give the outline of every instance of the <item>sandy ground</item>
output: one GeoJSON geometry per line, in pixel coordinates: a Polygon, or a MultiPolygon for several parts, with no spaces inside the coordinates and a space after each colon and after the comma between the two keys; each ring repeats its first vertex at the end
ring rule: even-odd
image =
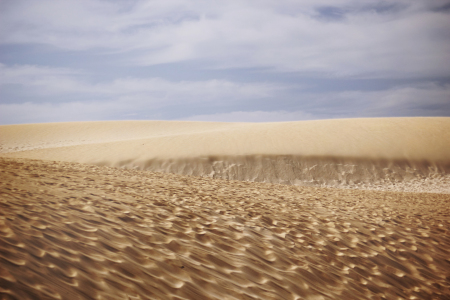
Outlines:
{"type": "Polygon", "coordinates": [[[390,118],[268,123],[222,123],[143,121],[65,123],[0,126],[0,299],[311,299],[450,299],[450,118],[390,118]]]}
{"type": "Polygon", "coordinates": [[[0,158],[0,294],[2,299],[450,299],[450,195],[333,189],[215,179],[103,167],[63,162],[0,158]]]}
{"type": "Polygon", "coordinates": [[[234,123],[155,121],[132,121],[56,123],[0,126],[0,155],[6,157],[40,159],[94,164],[98,165],[236,180],[315,186],[419,192],[450,193],[450,118],[383,118],[371,119],[324,120],[276,123],[234,123]]]}
{"type": "Polygon", "coordinates": [[[133,162],[137,165],[152,159],[179,159],[209,156],[276,155],[290,155],[324,157],[344,157],[368,159],[395,159],[439,161],[450,161],[450,117],[447,118],[386,118],[327,120],[269,123],[227,123],[172,121],[122,121],[33,124],[0,126],[0,149],[2,153],[36,149],[22,155],[43,159],[54,159],[66,161],[93,163],[101,162],[115,166],[124,161],[133,162]]]}

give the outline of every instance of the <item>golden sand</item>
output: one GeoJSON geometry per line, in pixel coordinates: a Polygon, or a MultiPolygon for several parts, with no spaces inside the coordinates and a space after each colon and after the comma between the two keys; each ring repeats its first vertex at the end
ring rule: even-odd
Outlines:
{"type": "Polygon", "coordinates": [[[72,163],[0,158],[0,294],[3,299],[450,299],[450,195],[332,189],[234,181],[121,169],[72,163]]]}
{"type": "Polygon", "coordinates": [[[0,126],[0,155],[7,157],[41,159],[94,164],[98,165],[236,180],[304,185],[417,192],[431,192],[450,193],[450,118],[382,118],[371,119],[326,120],[274,123],[229,123],[162,121],[130,121],[55,123],[0,126]]]}
{"type": "Polygon", "coordinates": [[[22,155],[43,159],[96,163],[101,162],[116,166],[124,161],[132,161],[138,165],[152,159],[174,159],[213,156],[284,155],[327,157],[340,157],[370,159],[386,159],[390,160],[403,159],[419,161],[424,160],[436,162],[450,161],[450,117],[448,118],[386,118],[327,120],[269,123],[231,123],[168,121],[116,121],[33,124],[0,126],[0,151],[5,152],[12,152],[35,149],[22,155]]]}
{"type": "Polygon", "coordinates": [[[390,118],[268,123],[224,123],[141,121],[63,123],[0,126],[0,299],[310,299],[450,299],[450,118],[390,118]]]}

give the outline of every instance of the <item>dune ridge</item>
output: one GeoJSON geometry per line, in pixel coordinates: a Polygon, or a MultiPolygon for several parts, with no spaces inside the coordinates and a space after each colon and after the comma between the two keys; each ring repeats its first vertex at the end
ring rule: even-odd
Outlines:
{"type": "Polygon", "coordinates": [[[290,184],[395,190],[400,191],[418,191],[450,193],[450,118],[376,118],[372,119],[327,120],[272,123],[233,123],[157,121],[80,122],[0,126],[0,155],[7,157],[26,158],[85,163],[108,166],[228,179],[290,184]]]}
{"type": "MultiPolygon", "coordinates": [[[[419,192],[450,193],[450,164],[436,163],[425,161],[391,160],[379,160],[325,157],[281,156],[248,156],[210,157],[170,160],[155,159],[142,162],[130,161],[117,162],[113,166],[122,168],[189,175],[223,179],[284,184],[302,186],[316,186],[329,187],[419,192]]],[[[98,162],[95,164],[109,166],[107,162],[98,162]]]]}
{"type": "MultiPolygon", "coordinates": [[[[2,153],[38,149],[46,149],[76,146],[76,150],[66,156],[72,156],[76,151],[91,159],[100,154],[113,162],[124,157],[134,159],[149,158],[172,159],[211,156],[270,155],[289,155],[362,158],[369,159],[397,159],[439,161],[450,161],[450,155],[447,150],[450,143],[450,118],[375,118],[373,119],[353,119],[263,123],[226,123],[204,122],[162,121],[122,121],[88,122],[6,125],[0,126],[0,145],[2,153]]],[[[35,152],[46,157],[46,151],[35,152]]]]}

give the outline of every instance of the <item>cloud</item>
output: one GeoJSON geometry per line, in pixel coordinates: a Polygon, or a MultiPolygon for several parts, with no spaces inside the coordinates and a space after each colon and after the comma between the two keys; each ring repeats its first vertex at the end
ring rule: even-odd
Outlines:
{"type": "Polygon", "coordinates": [[[55,1],[8,0],[0,2],[0,123],[119,119],[185,119],[255,121],[274,121],[331,118],[394,116],[450,116],[449,89],[450,33],[449,2],[442,0],[369,0],[365,1],[347,0],[259,0],[232,0],[212,3],[201,0],[132,1],[77,0],[55,1]]]}
{"type": "Polygon", "coordinates": [[[36,92],[43,95],[52,94],[67,93],[77,91],[85,88],[81,82],[76,79],[77,75],[82,75],[81,71],[72,70],[64,68],[53,68],[44,66],[28,65],[21,65],[7,66],[1,63],[0,64],[0,86],[11,85],[18,85],[30,90],[30,92],[36,92]]]}
{"type": "Polygon", "coordinates": [[[85,74],[75,70],[27,65],[8,66],[0,64],[0,91],[0,119],[3,124],[11,123],[59,121],[119,119],[130,118],[142,118],[146,119],[159,116],[166,109],[190,111],[190,107],[213,106],[211,107],[240,105],[276,96],[280,91],[286,90],[287,86],[277,84],[261,82],[241,83],[224,80],[212,79],[201,81],[171,81],[160,78],[147,77],[141,78],[127,77],[94,83],[84,79],[85,74]],[[7,94],[8,88],[12,90],[7,94]]]}
{"type": "Polygon", "coordinates": [[[406,86],[400,86],[390,89],[378,91],[348,91],[329,93],[302,93],[297,96],[302,99],[302,105],[294,106],[289,110],[279,110],[263,111],[259,110],[239,111],[233,111],[222,113],[191,115],[182,120],[239,122],[272,122],[338,118],[373,117],[396,117],[419,116],[450,116],[450,85],[438,85],[434,83],[406,86]]]}
{"type": "Polygon", "coordinates": [[[439,85],[432,82],[408,86],[399,87],[385,91],[381,91],[369,93],[369,97],[367,100],[369,105],[366,104],[365,115],[408,116],[450,116],[450,84],[439,85]]]}
{"type": "Polygon", "coordinates": [[[127,107],[125,103],[109,102],[79,102],[57,103],[35,103],[27,102],[24,103],[0,104],[0,119],[2,124],[42,123],[51,122],[89,121],[104,120],[108,120],[113,117],[121,116],[121,112],[127,111],[127,107]]]}
{"type": "Polygon", "coordinates": [[[79,96],[79,101],[88,100],[99,100],[103,99],[114,100],[124,99],[130,103],[143,101],[149,103],[162,103],[166,105],[180,103],[208,102],[221,100],[229,102],[236,100],[243,101],[273,96],[277,91],[285,89],[284,85],[269,83],[240,83],[223,80],[213,79],[202,81],[171,81],[160,78],[141,78],[127,77],[96,83],[84,79],[82,75],[87,75],[75,70],[25,65],[7,66],[0,63],[0,86],[17,85],[22,87],[18,90],[30,92],[37,97],[45,97],[54,95],[64,103],[64,96],[79,96]]]}
{"type": "MultiPolygon", "coordinates": [[[[241,83],[223,80],[187,81],[170,81],[159,78],[120,78],[110,81],[93,84],[88,81],[82,81],[81,72],[66,69],[31,66],[16,66],[8,67],[3,65],[0,80],[1,90],[12,84],[20,85],[19,91],[27,91],[33,95],[33,101],[20,100],[0,102],[0,123],[7,124],[70,121],[142,119],[175,119],[205,121],[250,122],[268,122],[336,118],[414,116],[450,116],[450,84],[440,84],[433,82],[414,84],[405,84],[384,90],[370,91],[347,90],[336,92],[310,92],[298,89],[294,86],[260,82],[252,83],[241,83]],[[61,88],[61,83],[70,83],[61,88]]],[[[0,94],[2,100],[7,98],[0,94]]]]}
{"type": "Polygon", "coordinates": [[[182,120],[195,121],[203,121],[226,122],[284,122],[289,121],[308,120],[317,119],[317,116],[300,111],[289,112],[280,110],[281,111],[235,111],[227,113],[220,113],[205,115],[197,115],[182,119],[182,120]]]}
{"type": "Polygon", "coordinates": [[[232,1],[208,3],[196,0],[140,1],[98,1],[76,0],[59,1],[43,0],[37,1],[2,1],[0,21],[0,41],[9,44],[46,44],[73,51],[95,51],[128,53],[126,63],[138,65],[150,65],[188,61],[197,61],[200,65],[210,68],[268,68],[278,72],[293,71],[328,77],[346,77],[359,76],[383,78],[449,76],[450,46],[448,30],[450,21],[445,9],[446,1],[436,0],[418,1],[394,0],[378,1],[331,0],[309,1],[232,1]]]}
{"type": "Polygon", "coordinates": [[[303,94],[303,97],[307,99],[309,104],[302,108],[307,112],[322,118],[349,117],[391,117],[414,116],[450,116],[450,84],[445,84],[441,85],[431,82],[427,83],[411,84],[378,91],[346,91],[335,93],[303,94]]]}

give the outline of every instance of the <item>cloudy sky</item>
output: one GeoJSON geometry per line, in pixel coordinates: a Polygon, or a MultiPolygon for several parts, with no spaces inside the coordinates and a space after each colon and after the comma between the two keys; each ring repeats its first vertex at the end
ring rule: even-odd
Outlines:
{"type": "Polygon", "coordinates": [[[195,0],[0,0],[0,124],[68,121],[141,119],[146,120],[279,121],[333,118],[411,116],[450,116],[450,0],[237,0],[217,1],[195,0]]]}

